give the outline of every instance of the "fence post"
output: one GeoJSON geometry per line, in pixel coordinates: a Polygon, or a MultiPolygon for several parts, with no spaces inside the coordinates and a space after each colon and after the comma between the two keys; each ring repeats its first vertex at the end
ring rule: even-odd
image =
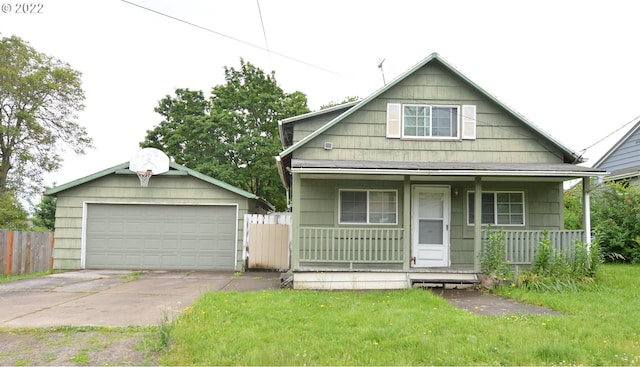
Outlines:
{"type": "Polygon", "coordinates": [[[55,234],[53,233],[50,234],[51,239],[50,244],[50,264],[49,269],[51,272],[54,268],[54,252],[55,238],[55,234]]]}
{"type": "Polygon", "coordinates": [[[7,252],[6,267],[5,274],[8,276],[12,274],[13,251],[13,239],[14,235],[13,231],[8,231],[7,238],[7,252]]]}

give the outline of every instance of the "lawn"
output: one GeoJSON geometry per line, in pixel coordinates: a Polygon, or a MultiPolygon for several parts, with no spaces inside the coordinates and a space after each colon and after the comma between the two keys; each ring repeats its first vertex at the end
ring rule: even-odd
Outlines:
{"type": "Polygon", "coordinates": [[[511,288],[501,291],[504,295],[548,307],[563,312],[564,316],[521,315],[483,316],[471,314],[451,306],[446,301],[424,289],[356,292],[338,291],[303,291],[219,292],[207,293],[169,326],[160,327],[170,332],[167,346],[159,362],[168,365],[640,365],[640,266],[607,265],[602,267],[598,279],[599,290],[556,293],[534,293],[511,288]]]}

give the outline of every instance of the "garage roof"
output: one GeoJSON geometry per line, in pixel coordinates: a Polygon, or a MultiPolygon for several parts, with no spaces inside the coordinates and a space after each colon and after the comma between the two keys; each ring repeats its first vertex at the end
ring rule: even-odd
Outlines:
{"type": "MultiPolygon", "coordinates": [[[[274,210],[273,206],[263,199],[249,192],[183,166],[174,162],[169,162],[170,170],[158,176],[174,175],[181,176],[192,176],[206,182],[239,195],[248,199],[253,199],[258,201],[269,210],[274,210]]],[[[51,188],[45,191],[45,195],[55,196],[61,192],[108,175],[113,174],[135,174],[135,172],[129,170],[129,161],[115,166],[64,184],[51,188]]]]}

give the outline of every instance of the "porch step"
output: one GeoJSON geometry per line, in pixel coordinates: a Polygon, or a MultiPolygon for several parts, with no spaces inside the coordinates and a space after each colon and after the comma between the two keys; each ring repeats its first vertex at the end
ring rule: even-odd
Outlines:
{"type": "Polygon", "coordinates": [[[471,285],[480,283],[476,273],[410,273],[410,281],[411,287],[418,286],[440,286],[444,288],[448,285],[471,285]]]}

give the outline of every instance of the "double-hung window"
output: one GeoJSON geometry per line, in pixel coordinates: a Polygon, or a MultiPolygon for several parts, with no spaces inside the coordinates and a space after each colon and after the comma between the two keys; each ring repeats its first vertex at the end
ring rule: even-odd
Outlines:
{"type": "Polygon", "coordinates": [[[403,137],[430,138],[458,138],[458,125],[459,112],[457,106],[445,106],[417,105],[407,104],[403,106],[402,115],[403,137]]]}
{"type": "Polygon", "coordinates": [[[393,190],[340,190],[339,195],[339,224],[397,224],[397,191],[393,190]]]}
{"type": "MultiPolygon", "coordinates": [[[[504,191],[486,192],[482,191],[481,220],[482,224],[514,226],[521,226],[525,224],[524,199],[524,192],[510,192],[504,191]]],[[[475,193],[471,190],[468,194],[468,224],[473,226],[475,217],[475,193]]]]}

